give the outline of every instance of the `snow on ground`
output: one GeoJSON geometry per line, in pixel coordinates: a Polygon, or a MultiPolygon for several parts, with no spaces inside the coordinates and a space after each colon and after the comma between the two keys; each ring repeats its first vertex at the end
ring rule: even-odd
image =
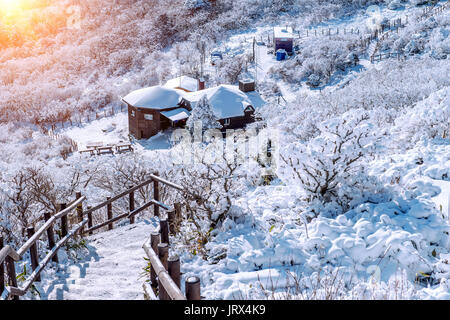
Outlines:
{"type": "Polygon", "coordinates": [[[47,269],[43,276],[42,282],[36,284],[42,299],[60,300],[64,299],[79,300],[89,300],[93,299],[108,300],[112,299],[131,300],[143,299],[143,289],[142,285],[146,279],[142,274],[143,270],[146,266],[145,253],[142,246],[156,226],[154,221],[143,220],[132,225],[126,225],[107,232],[101,233],[88,237],[87,250],[77,263],[67,263],[67,258],[64,264],[60,264],[57,272],[52,269],[47,269]]]}
{"type": "MultiPolygon", "coordinates": [[[[85,149],[88,143],[97,142],[103,143],[103,145],[110,144],[116,144],[122,142],[129,142],[128,114],[124,112],[112,116],[103,118],[82,124],[81,126],[75,126],[60,130],[58,133],[65,135],[72,139],[78,143],[79,150],[85,149]]],[[[138,141],[134,141],[133,147],[137,150],[143,151],[150,150],[164,150],[169,149],[171,145],[170,140],[173,131],[168,129],[148,139],[143,139],[138,141]]]]}
{"type": "Polygon", "coordinates": [[[450,173],[450,145],[429,144],[414,149],[406,154],[380,160],[375,164],[372,174],[379,175],[388,188],[396,177],[401,177],[400,183],[406,188],[399,188],[392,200],[380,203],[364,203],[336,218],[318,217],[305,227],[300,218],[294,195],[290,196],[291,188],[286,186],[259,187],[240,200],[240,204],[252,213],[239,223],[226,221],[224,228],[208,246],[211,250],[210,263],[184,252],[180,252],[184,259],[183,272],[201,275],[203,295],[211,299],[227,299],[264,297],[260,286],[280,292],[285,292],[287,283],[293,286],[293,278],[287,274],[292,273],[304,281],[309,281],[321,272],[337,275],[352,290],[341,288],[343,298],[353,299],[393,298],[393,288],[400,278],[404,286],[402,298],[441,299],[450,299],[450,227],[447,213],[442,214],[437,206],[450,195],[450,181],[445,173],[450,173]],[[432,280],[432,287],[416,283],[416,275],[429,275],[432,280]],[[373,290],[372,278],[374,270],[379,278],[377,290],[373,290]],[[214,257],[226,255],[224,259],[212,264],[214,257]],[[422,164],[416,163],[419,157],[424,160],[422,164]],[[439,174],[435,170],[436,166],[440,168],[439,174]]]}
{"type": "Polygon", "coordinates": [[[73,126],[62,130],[58,133],[66,135],[78,143],[79,150],[83,150],[89,142],[103,142],[105,145],[109,143],[113,144],[129,140],[128,137],[128,116],[126,112],[122,112],[110,117],[106,117],[86,123],[84,123],[80,126],[73,126]]]}
{"type": "MultiPolygon", "coordinates": [[[[202,295],[209,299],[264,298],[264,288],[283,293],[294,279],[288,273],[302,279],[301,287],[308,292],[315,288],[311,284],[318,273],[338,274],[347,287],[339,288],[343,298],[387,298],[393,298],[391,285],[400,277],[405,285],[401,296],[405,298],[438,299],[450,299],[450,220],[449,213],[450,191],[450,143],[432,141],[420,145],[403,154],[383,157],[373,164],[371,174],[379,177],[386,187],[392,188],[394,196],[390,201],[379,203],[364,203],[336,218],[318,217],[305,226],[300,218],[295,197],[288,186],[274,186],[258,187],[239,200],[239,204],[249,212],[239,223],[227,219],[222,229],[207,246],[210,250],[209,261],[178,248],[182,263],[182,271],[185,275],[194,274],[201,277],[202,295]],[[416,282],[416,275],[423,275],[431,283],[427,286],[416,282]]],[[[143,221],[133,226],[126,226],[90,237],[88,245],[89,253],[78,263],[67,266],[57,273],[57,280],[53,280],[51,270],[45,274],[41,288],[42,299],[137,299],[142,297],[142,281],[139,276],[145,264],[142,245],[155,224],[143,221]]],[[[118,139],[128,140],[127,113],[122,113],[112,117],[93,121],[79,128],[73,127],[62,132],[83,145],[92,141],[116,143],[118,139]]],[[[243,38],[252,39],[270,32],[271,28],[259,28],[231,38],[227,42],[227,53],[241,54],[243,38]]],[[[143,150],[168,149],[171,131],[167,131],[135,145],[143,150]]],[[[277,63],[264,46],[258,46],[258,79],[265,79],[270,67],[277,63]]],[[[279,83],[283,96],[291,102],[303,89],[310,94],[317,94],[301,86],[295,87],[279,83]]],[[[367,23],[367,17],[359,16],[330,26],[362,27],[367,23]]],[[[382,8],[383,15],[393,18],[398,12],[382,8]]],[[[367,60],[359,60],[364,69],[372,67],[367,60]]],[[[405,8],[405,13],[421,9],[405,8]]],[[[251,43],[247,41],[247,51],[251,49],[251,43]]]]}

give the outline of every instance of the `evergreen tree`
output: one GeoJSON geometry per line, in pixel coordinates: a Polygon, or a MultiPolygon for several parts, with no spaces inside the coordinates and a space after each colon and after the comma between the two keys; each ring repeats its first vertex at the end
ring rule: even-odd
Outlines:
{"type": "Polygon", "coordinates": [[[197,103],[194,107],[190,116],[187,122],[187,127],[191,130],[194,126],[194,122],[201,121],[203,130],[214,128],[220,128],[221,126],[216,117],[206,95],[204,95],[197,103]]]}

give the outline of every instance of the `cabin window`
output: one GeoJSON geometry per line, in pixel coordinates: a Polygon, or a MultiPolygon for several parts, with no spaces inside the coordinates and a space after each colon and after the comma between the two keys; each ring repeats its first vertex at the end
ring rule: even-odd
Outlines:
{"type": "Polygon", "coordinates": [[[135,111],[133,110],[131,110],[131,116],[135,117],[135,111]]]}
{"type": "Polygon", "coordinates": [[[153,115],[151,114],[144,114],[144,119],[147,120],[153,120],[153,115]]]}
{"type": "Polygon", "coordinates": [[[230,125],[230,119],[228,118],[224,120],[224,125],[226,126],[230,125]]]}

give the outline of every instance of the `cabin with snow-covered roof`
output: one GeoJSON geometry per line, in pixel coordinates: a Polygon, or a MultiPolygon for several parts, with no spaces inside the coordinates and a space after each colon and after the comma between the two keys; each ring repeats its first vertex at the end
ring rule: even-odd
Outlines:
{"type": "Polygon", "coordinates": [[[291,27],[285,26],[287,27],[274,27],[274,32],[273,36],[274,50],[275,54],[279,49],[284,49],[289,55],[293,53],[294,35],[293,30],[291,27]]]}
{"type": "Polygon", "coordinates": [[[247,85],[243,91],[238,86],[232,85],[220,85],[216,87],[190,92],[183,90],[171,88],[164,86],[155,86],[134,91],[121,99],[128,107],[129,129],[130,133],[137,139],[147,139],[170,127],[184,127],[193,109],[202,97],[206,95],[211,106],[214,114],[218,121],[222,126],[222,130],[242,128],[247,124],[255,121],[254,115],[257,108],[261,107],[265,103],[256,91],[251,91],[252,85],[247,85]]]}
{"type": "Polygon", "coordinates": [[[265,103],[256,91],[248,92],[241,91],[238,86],[232,85],[219,85],[219,86],[191,93],[186,94],[185,97],[190,103],[192,108],[195,108],[196,103],[205,95],[206,95],[211,106],[214,114],[222,126],[222,130],[244,128],[246,124],[251,123],[255,121],[254,115],[257,108],[261,107],[265,103]]]}
{"type": "Polygon", "coordinates": [[[170,127],[183,127],[186,123],[191,111],[190,103],[184,99],[183,95],[184,91],[160,86],[155,86],[147,88],[141,89],[131,92],[121,100],[128,105],[128,112],[129,132],[137,139],[147,139],[157,134],[157,133],[170,127]]]}

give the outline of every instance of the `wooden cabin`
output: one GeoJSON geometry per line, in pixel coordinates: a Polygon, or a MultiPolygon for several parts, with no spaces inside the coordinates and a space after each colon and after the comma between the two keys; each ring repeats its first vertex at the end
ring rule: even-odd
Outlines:
{"type": "Polygon", "coordinates": [[[215,87],[192,93],[188,93],[185,97],[191,104],[194,109],[196,104],[204,95],[206,95],[216,117],[222,126],[222,130],[245,128],[246,125],[255,121],[255,111],[265,103],[257,92],[253,90],[254,88],[254,81],[249,80],[247,81],[243,81],[240,87],[232,85],[222,85],[215,87]]]}
{"type": "Polygon", "coordinates": [[[247,124],[255,121],[255,111],[265,103],[256,91],[254,91],[254,82],[250,81],[243,81],[240,90],[238,86],[228,85],[223,85],[193,92],[160,86],[156,86],[133,91],[121,100],[128,105],[129,132],[137,139],[147,139],[168,128],[173,127],[184,127],[190,115],[192,110],[202,97],[206,95],[216,117],[218,121],[222,126],[222,130],[244,128],[247,124]]]}
{"type": "Polygon", "coordinates": [[[137,139],[147,139],[157,134],[157,133],[170,127],[183,127],[186,123],[186,121],[190,115],[191,108],[189,102],[183,98],[180,90],[172,89],[159,86],[141,89],[132,92],[121,100],[128,105],[129,132],[137,139]]]}
{"type": "Polygon", "coordinates": [[[293,52],[294,42],[294,38],[293,29],[290,27],[285,26],[287,27],[274,27],[274,32],[273,36],[274,42],[274,51],[275,53],[280,49],[284,49],[290,56],[293,52]]]}

